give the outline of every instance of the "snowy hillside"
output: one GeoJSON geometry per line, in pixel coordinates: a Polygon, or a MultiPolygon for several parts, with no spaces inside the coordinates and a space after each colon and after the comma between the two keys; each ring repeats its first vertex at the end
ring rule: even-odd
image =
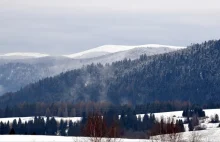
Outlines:
{"type": "Polygon", "coordinates": [[[67,71],[80,68],[84,65],[88,65],[94,63],[99,63],[104,64],[122,60],[126,58],[133,60],[138,58],[142,55],[145,54],[149,56],[152,55],[161,54],[170,52],[175,51],[178,49],[183,49],[184,47],[171,46],[163,45],[156,45],[148,44],[150,45],[133,46],[129,46],[109,45],[103,46],[71,55],[61,56],[51,56],[47,54],[33,53],[22,53],[22,52],[3,54],[5,55],[0,55],[0,95],[1,95],[7,92],[16,91],[22,87],[26,86],[27,84],[32,83],[44,78],[54,76],[67,71]]]}
{"type": "Polygon", "coordinates": [[[101,56],[109,54],[118,52],[125,51],[137,48],[168,48],[174,50],[182,49],[186,47],[174,46],[165,45],[153,44],[148,44],[146,45],[129,46],[121,45],[106,45],[102,46],[92,49],[77,53],[68,55],[63,55],[66,57],[77,59],[88,58],[92,58],[101,56]]]}
{"type": "Polygon", "coordinates": [[[148,56],[154,55],[167,53],[170,52],[175,51],[177,50],[173,48],[161,47],[155,48],[151,47],[143,48],[139,47],[141,48],[136,48],[124,51],[116,52],[117,53],[112,53],[102,56],[96,57],[88,60],[91,62],[96,63],[102,63],[102,64],[115,62],[118,61],[125,59],[125,58],[133,60],[138,59],[141,55],[146,54],[148,56]]]}

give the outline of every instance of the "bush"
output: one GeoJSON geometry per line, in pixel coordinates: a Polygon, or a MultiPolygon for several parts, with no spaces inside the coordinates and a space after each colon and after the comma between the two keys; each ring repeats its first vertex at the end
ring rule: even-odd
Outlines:
{"type": "Polygon", "coordinates": [[[211,117],[211,121],[209,122],[214,123],[219,123],[219,117],[216,113],[214,117],[211,117]]]}
{"type": "Polygon", "coordinates": [[[194,129],[196,131],[204,130],[208,128],[207,127],[206,125],[197,125],[199,126],[195,126],[194,129]]]}

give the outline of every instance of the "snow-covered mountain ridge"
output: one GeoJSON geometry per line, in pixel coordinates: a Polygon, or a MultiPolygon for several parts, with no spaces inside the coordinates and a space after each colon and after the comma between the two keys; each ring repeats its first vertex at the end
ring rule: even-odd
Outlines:
{"type": "Polygon", "coordinates": [[[48,54],[37,53],[31,52],[14,52],[12,53],[8,53],[1,55],[0,54],[0,59],[1,57],[4,58],[38,58],[51,56],[48,54]]]}
{"type": "Polygon", "coordinates": [[[95,48],[88,50],[73,54],[67,55],[63,55],[64,57],[75,58],[73,59],[87,58],[96,57],[105,55],[118,52],[126,51],[131,50],[137,48],[168,48],[173,50],[177,50],[186,48],[187,47],[177,46],[164,45],[154,44],[147,44],[145,45],[128,46],[124,45],[106,45],[95,48]]]}
{"type": "MultiPolygon", "coordinates": [[[[155,48],[159,48],[163,50],[164,48],[172,50],[177,50],[186,48],[187,47],[177,46],[164,45],[154,44],[148,44],[144,45],[137,45],[133,46],[119,45],[105,45],[95,48],[91,49],[76,53],[64,55],[58,55],[58,56],[70,58],[75,59],[85,59],[99,57],[110,54],[120,52],[127,51],[135,49],[146,49],[151,48],[151,50],[154,49],[158,51],[159,50],[155,48]]],[[[42,53],[26,52],[14,52],[12,53],[0,54],[0,58],[7,59],[20,59],[33,58],[37,58],[48,57],[52,55],[42,53]]]]}

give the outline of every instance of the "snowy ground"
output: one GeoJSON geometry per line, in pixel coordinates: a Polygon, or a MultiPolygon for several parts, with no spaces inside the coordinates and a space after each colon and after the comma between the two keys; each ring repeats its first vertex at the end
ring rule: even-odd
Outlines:
{"type": "MultiPolygon", "coordinates": [[[[91,140],[90,138],[80,137],[69,137],[53,136],[33,136],[17,135],[0,135],[0,142],[90,142],[91,140]]],[[[150,142],[150,140],[131,139],[117,139],[113,142],[150,142]]],[[[106,139],[101,140],[104,142],[106,142],[106,139]]]]}
{"type": "MultiPolygon", "coordinates": [[[[71,137],[53,136],[38,136],[20,135],[0,135],[0,142],[89,142],[92,140],[89,138],[81,137],[75,138],[77,137],[71,137]]],[[[213,128],[211,129],[193,132],[185,132],[180,134],[180,140],[183,142],[188,142],[193,141],[193,139],[197,141],[195,142],[220,142],[220,128],[213,128]]],[[[151,139],[145,140],[141,139],[118,139],[115,141],[113,142],[162,142],[166,141],[163,139],[167,137],[166,136],[162,138],[162,137],[158,136],[160,137],[156,137],[160,140],[152,140],[152,139],[156,139],[155,137],[151,139]]],[[[101,141],[106,142],[105,138],[101,141]]]]}
{"type": "MultiPolygon", "coordinates": [[[[185,132],[177,134],[179,136],[180,136],[179,140],[181,140],[183,142],[194,142],[192,141],[199,142],[220,142],[220,137],[219,132],[220,134],[220,128],[214,128],[210,129],[198,131],[185,132]]],[[[155,142],[162,141],[167,141],[165,140],[169,141],[170,138],[169,135],[163,135],[159,136],[155,136],[150,139],[154,139],[155,142]]]]}

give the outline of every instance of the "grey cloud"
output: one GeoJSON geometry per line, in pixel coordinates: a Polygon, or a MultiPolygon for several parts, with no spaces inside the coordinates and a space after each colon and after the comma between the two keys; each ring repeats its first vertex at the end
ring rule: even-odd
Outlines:
{"type": "MultiPolygon", "coordinates": [[[[166,44],[184,46],[192,44],[190,43],[200,42],[211,39],[217,39],[220,37],[220,33],[216,31],[220,28],[220,12],[216,11],[208,13],[203,13],[207,11],[197,13],[195,12],[187,13],[189,12],[179,12],[175,13],[165,12],[134,12],[121,3],[116,7],[121,7],[122,9],[126,9],[130,12],[121,12],[108,10],[101,12],[70,11],[66,10],[59,7],[58,4],[51,10],[48,3],[48,9],[44,7],[31,10],[23,5],[19,7],[24,9],[23,10],[15,9],[4,9],[0,10],[0,15],[1,19],[0,26],[0,53],[13,52],[18,51],[39,52],[53,54],[67,54],[72,53],[106,44],[120,44],[127,45],[148,44],[152,43],[161,44],[166,44]]],[[[80,1],[77,6],[93,8],[91,5],[84,6],[80,1]]],[[[97,4],[100,8],[103,4],[103,3],[97,4]]],[[[33,3],[29,3],[29,7],[31,7],[33,3]]],[[[135,5],[141,8],[140,4],[135,5]]],[[[66,3],[61,6],[65,7],[66,3]]],[[[41,7],[40,3],[37,7],[41,7]]],[[[199,9],[206,9],[204,7],[199,9]]]]}

